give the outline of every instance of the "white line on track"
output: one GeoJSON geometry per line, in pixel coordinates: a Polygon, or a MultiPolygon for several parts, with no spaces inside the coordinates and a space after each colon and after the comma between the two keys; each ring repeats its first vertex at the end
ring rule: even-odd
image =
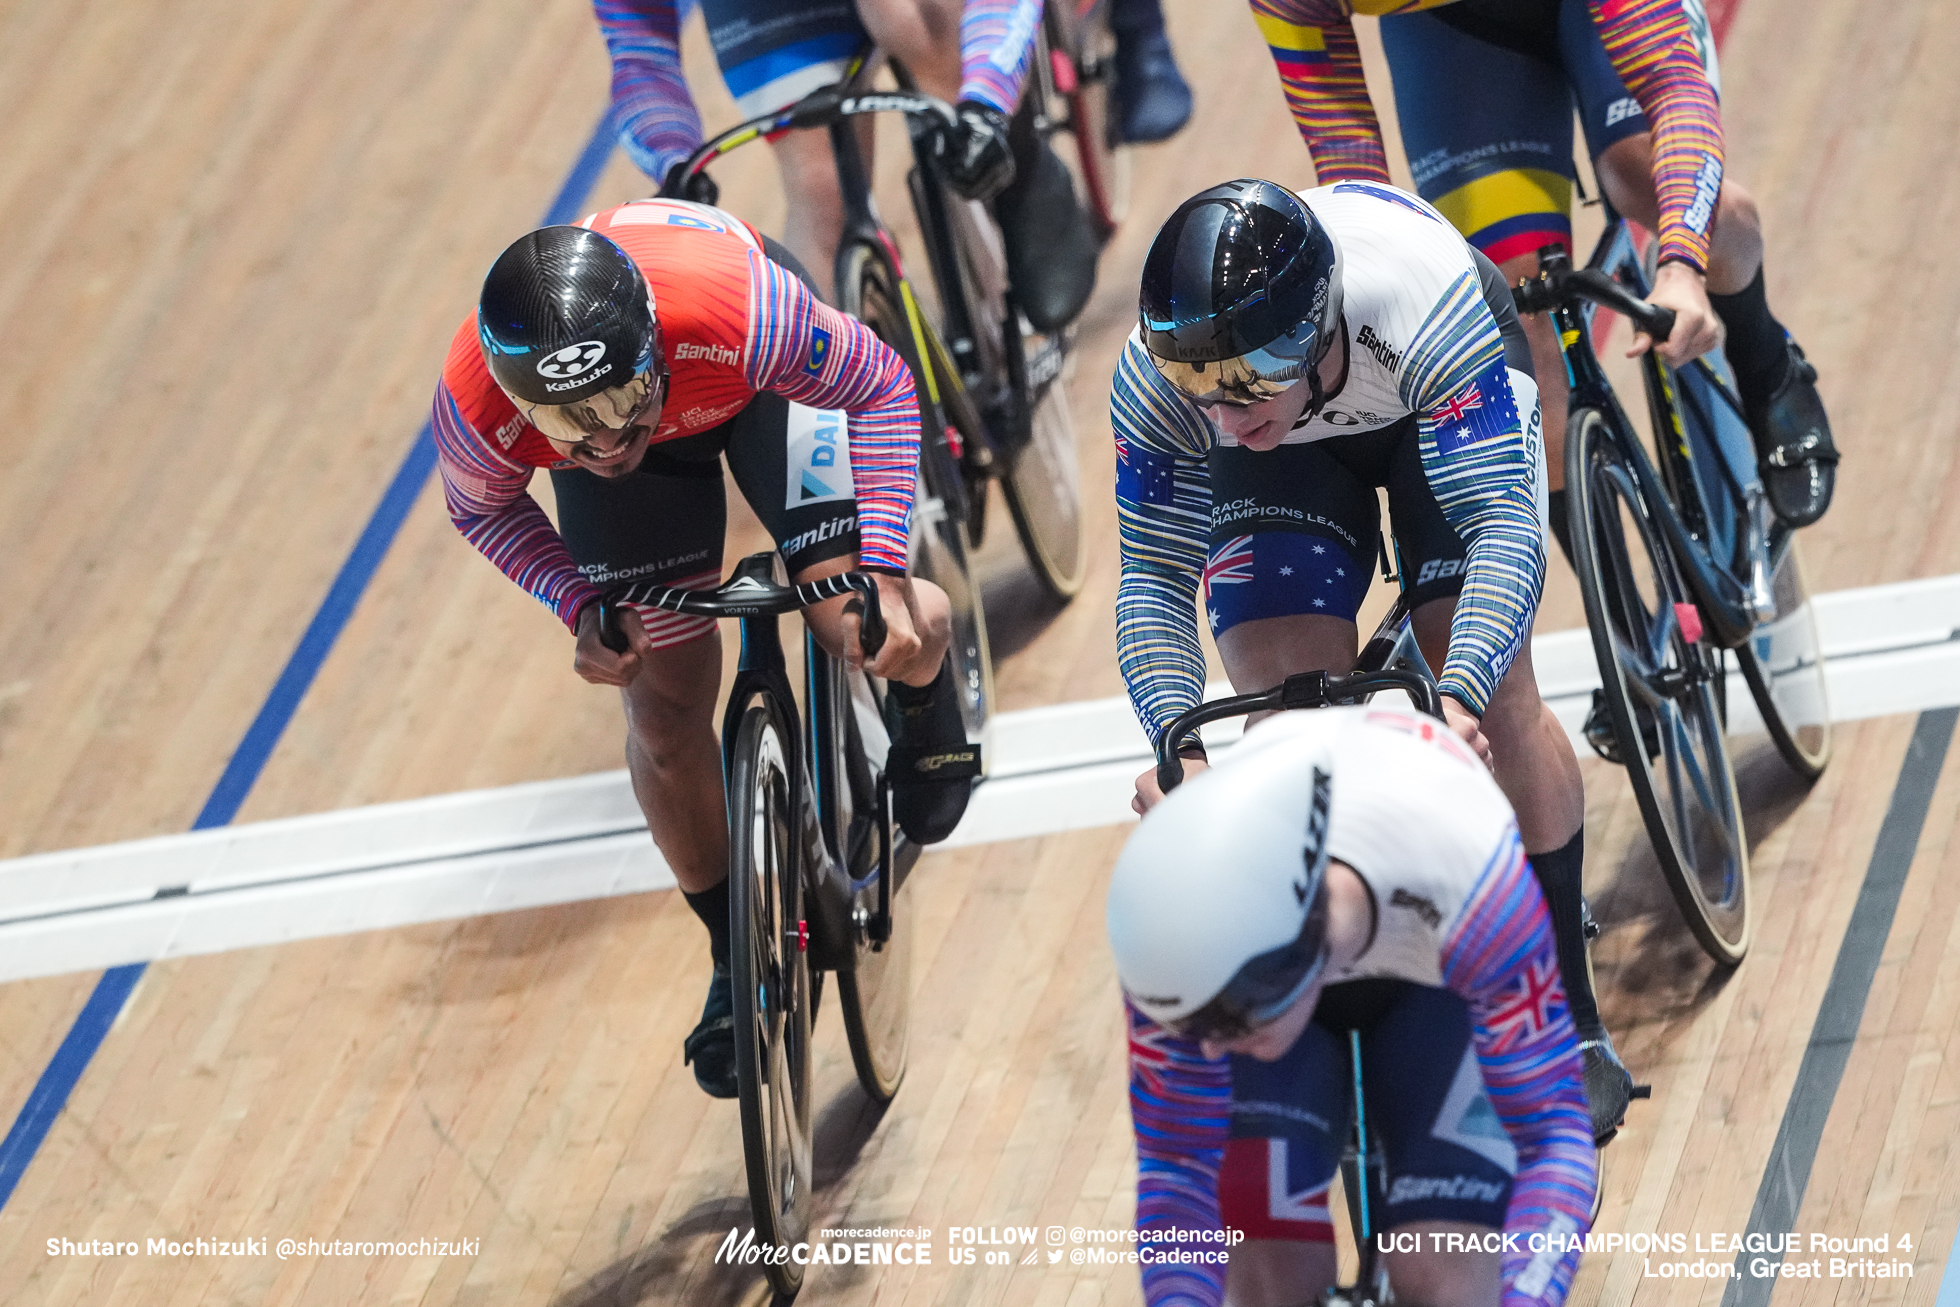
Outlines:
{"type": "MultiPolygon", "coordinates": [[[[0,861],[0,981],[61,973],[668,888],[675,882],[649,841],[623,772],[610,772],[0,861]]],[[[1150,759],[1126,700],[1114,698],[1001,714],[992,727],[990,775],[946,848],[1029,837],[1129,821],[1132,779],[1150,759]]],[[[1816,601],[1834,719],[1849,721],[1960,703],[1960,575],[1822,595],[1816,601]]],[[[1574,738],[1599,678],[1585,631],[1564,631],[1536,638],[1533,653],[1542,691],[1574,738]]],[[[1747,692],[1734,677],[1729,695],[1734,733],[1760,729],[1747,692]]],[[[1235,723],[1224,723],[1206,738],[1223,746],[1236,736],[1235,723]]]]}

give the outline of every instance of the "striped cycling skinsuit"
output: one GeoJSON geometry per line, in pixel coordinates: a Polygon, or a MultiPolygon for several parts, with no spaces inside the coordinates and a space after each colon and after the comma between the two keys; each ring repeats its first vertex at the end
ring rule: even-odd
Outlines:
{"type": "Polygon", "coordinates": [[[1362,1044],[1369,1118],[1387,1145],[1389,1184],[1383,1229],[1427,1219],[1468,1219],[1517,1237],[1501,1258],[1504,1307],[1560,1307],[1576,1270],[1597,1177],[1575,1033],[1560,980],[1548,913],[1523,851],[1511,808],[1486,769],[1444,725],[1410,710],[1372,707],[1284,714],[1252,730],[1234,751],[1281,751],[1332,744],[1335,762],[1328,836],[1329,856],[1353,869],[1371,893],[1372,933],[1359,958],[1329,974],[1314,1019],[1295,1046],[1273,1064],[1238,1056],[1214,1061],[1129,1006],[1131,1097],[1139,1163],[1137,1228],[1148,1307],[1219,1307],[1225,1269],[1204,1256],[1222,1243],[1178,1233],[1239,1230],[1249,1237],[1331,1242],[1326,1201],[1351,1114],[1345,1041],[1322,1028],[1324,1014],[1356,993],[1401,993],[1400,1008],[1419,1017],[1362,1044]],[[1460,1199],[1471,1192],[1486,1198],[1481,1219],[1460,1199]]]}
{"type": "MultiPolygon", "coordinates": [[[[809,92],[842,79],[850,59],[870,41],[850,0],[702,0],[701,7],[725,82],[744,116],[758,116],[788,105],[809,92]]],[[[682,70],[679,45],[680,19],[677,0],[593,0],[613,64],[613,96],[625,149],[642,172],[657,181],[702,142],[701,123],[682,70]]],[[[1042,0],[965,0],[960,27],[962,84],[959,95],[1011,115],[1020,100],[1041,20],[1042,0]]]]}
{"type": "Polygon", "coordinates": [[[1395,87],[1401,128],[1418,189],[1498,263],[1555,242],[1570,245],[1571,115],[1575,97],[1594,157],[1609,145],[1637,131],[1652,130],[1652,171],[1660,216],[1660,256],[1704,271],[1725,162],[1711,46],[1701,0],[1250,0],[1319,180],[1389,180],[1380,129],[1364,79],[1352,15],[1379,15],[1395,87]]]}
{"type": "MultiPolygon", "coordinates": [[[[1464,548],[1450,591],[1459,592],[1440,687],[1479,716],[1528,636],[1543,577],[1543,455],[1528,357],[1502,282],[1487,287],[1474,252],[1431,207],[1404,192],[1375,183],[1340,183],[1301,194],[1341,250],[1347,374],[1318,416],[1295,427],[1275,451],[1241,451],[1160,375],[1134,332],[1118,363],[1112,394],[1122,566],[1117,605],[1118,659],[1137,715],[1153,741],[1175,716],[1199,702],[1206,672],[1194,611],[1202,576],[1215,635],[1237,620],[1300,613],[1355,618],[1375,555],[1376,534],[1313,510],[1273,504],[1252,521],[1258,503],[1215,496],[1221,461],[1280,475],[1290,450],[1403,438],[1420,458],[1405,496],[1432,499],[1464,548]],[[1497,313],[1512,323],[1508,346],[1497,313]]],[[[1374,490],[1364,486],[1366,513],[1374,512],[1374,490]]]]}
{"type": "MultiPolygon", "coordinates": [[[[844,410],[848,416],[848,472],[855,491],[860,564],[901,574],[905,571],[920,427],[913,382],[901,359],[864,325],[822,304],[800,279],[765,255],[760,237],[741,220],[709,205],[644,199],[591,215],[580,224],[609,237],[635,260],[652,292],[671,380],[647,457],[727,424],[764,392],[820,410],[844,410]]],[[[434,402],[433,424],[449,513],[460,531],[510,578],[545,603],[574,631],[580,610],[600,595],[527,487],[536,468],[574,469],[517,410],[485,366],[474,313],[456,332],[434,402]]],[[[641,614],[656,644],[679,643],[712,628],[713,620],[647,611],[641,614]]],[[[719,580],[718,570],[703,578],[663,577],[670,585],[719,580]]]]}

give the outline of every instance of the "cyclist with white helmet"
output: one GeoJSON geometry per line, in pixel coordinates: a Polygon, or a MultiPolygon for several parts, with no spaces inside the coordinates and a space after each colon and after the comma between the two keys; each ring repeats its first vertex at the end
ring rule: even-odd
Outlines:
{"type": "Polygon", "coordinates": [[[1109,887],[1107,926],[1130,1016],[1133,1108],[1139,1160],[1138,1225],[1146,1302],[1215,1307],[1228,1284],[1235,1307],[1297,1305],[1336,1280],[1328,1197],[1352,1119],[1347,1031],[1358,1030],[1368,1122],[1386,1144],[1387,1191],[1377,1228],[1425,1234],[1510,1235],[1500,1251],[1429,1241],[1384,1259],[1397,1299],[1433,1307],[1559,1307],[1571,1283],[1597,1177],[1574,1036],[1547,914],[1507,800],[1471,750],[1435,721],[1407,710],[1371,706],[1286,714],[1257,728],[1221,762],[1153,808],[1123,851],[1109,887]],[[1224,1226],[1245,1234],[1222,1268],[1205,1233],[1224,1226]]]}
{"type": "MultiPolygon", "coordinates": [[[[1595,1136],[1609,1138],[1623,1118],[1633,1087],[1601,1023],[1588,975],[1582,883],[1584,791],[1569,739],[1538,693],[1528,642],[1545,566],[1544,469],[1531,357],[1508,291],[1495,268],[1423,200],[1378,182],[1343,182],[1297,195],[1269,181],[1240,180],[1203,191],[1173,212],[1144,263],[1140,325],[1119,360],[1112,396],[1122,563],[1117,612],[1119,660],[1139,719],[1153,739],[1202,696],[1206,668],[1195,617],[1202,583],[1204,612],[1228,674],[1240,692],[1266,689],[1298,671],[1348,669],[1357,655],[1356,615],[1370,582],[1379,542],[1378,488],[1385,488],[1414,632],[1438,679],[1450,725],[1488,761],[1511,804],[1548,906],[1582,1047],[1595,1136]]],[[[1156,798],[1154,770],[1138,778],[1139,811],[1156,798]]]]}

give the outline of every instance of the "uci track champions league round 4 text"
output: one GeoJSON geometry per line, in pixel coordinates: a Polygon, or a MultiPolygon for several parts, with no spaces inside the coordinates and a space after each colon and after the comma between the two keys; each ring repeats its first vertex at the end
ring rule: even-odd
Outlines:
{"type": "MultiPolygon", "coordinates": [[[[1230,1229],[1137,1229],[1049,1225],[958,1225],[941,1228],[912,1227],[840,1228],[814,1232],[810,1240],[783,1247],[758,1241],[752,1228],[732,1227],[716,1249],[717,1264],[760,1266],[775,1260],[805,1265],[908,1267],[946,1265],[975,1267],[1140,1265],[1201,1261],[1224,1265],[1245,1234],[1230,1229]]],[[[1484,1233],[1389,1232],[1376,1236],[1382,1253],[1483,1251],[1564,1253],[1577,1248],[1590,1256],[1631,1255],[1640,1258],[1640,1275],[1654,1279],[1776,1279],[1875,1280],[1913,1277],[1916,1250],[1910,1235],[1841,1236],[1817,1232],[1616,1232],[1596,1229],[1585,1233],[1484,1233]]]]}

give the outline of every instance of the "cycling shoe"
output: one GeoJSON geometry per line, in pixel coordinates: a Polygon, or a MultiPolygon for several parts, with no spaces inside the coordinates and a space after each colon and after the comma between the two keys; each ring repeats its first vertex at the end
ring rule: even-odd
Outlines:
{"type": "Polygon", "coordinates": [[[1794,341],[1789,341],[1787,366],[1782,383],[1762,403],[1748,405],[1748,420],[1756,443],[1765,493],[1778,518],[1792,528],[1810,525],[1824,514],[1833,496],[1838,453],[1833,442],[1828,417],[1815,386],[1817,372],[1794,341]]]}
{"type": "Polygon", "coordinates": [[[1583,1080],[1595,1143],[1602,1145],[1613,1138],[1634,1095],[1634,1084],[1631,1076],[1619,1058],[1605,1030],[1600,1030],[1595,1037],[1582,1039],[1579,1045],[1583,1064],[1583,1080]]]}
{"type": "Polygon", "coordinates": [[[712,1098],[731,1099],[738,1096],[732,996],[732,973],[726,966],[717,966],[714,970],[700,1022],[684,1042],[684,1063],[691,1064],[698,1084],[712,1098]]]}
{"type": "Polygon", "coordinates": [[[1193,111],[1193,95],[1175,62],[1166,32],[1160,27],[1154,31],[1127,36],[1119,30],[1115,57],[1114,110],[1111,121],[1112,144],[1157,142],[1171,137],[1186,125],[1193,111]]]}
{"type": "Polygon", "coordinates": [[[894,681],[888,684],[885,712],[892,739],[885,770],[891,784],[893,818],[914,844],[933,844],[948,838],[963,816],[974,781],[981,775],[980,746],[967,742],[950,656],[930,686],[920,689],[894,681]]]}

